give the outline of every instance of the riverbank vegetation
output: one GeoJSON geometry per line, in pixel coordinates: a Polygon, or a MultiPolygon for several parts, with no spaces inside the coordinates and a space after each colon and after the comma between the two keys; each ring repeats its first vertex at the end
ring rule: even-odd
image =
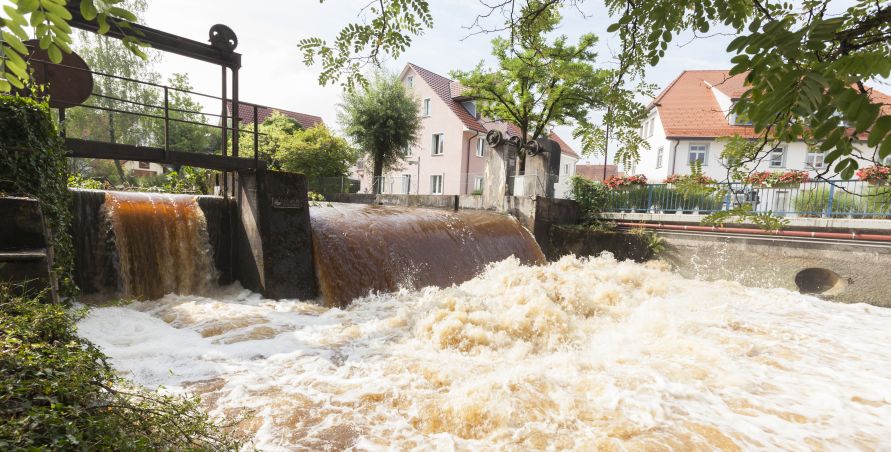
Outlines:
{"type": "Polygon", "coordinates": [[[0,449],[5,450],[237,450],[241,444],[239,438],[202,411],[197,398],[184,398],[148,390],[134,385],[117,375],[108,362],[107,358],[95,345],[77,335],[75,323],[79,311],[72,312],[60,305],[43,303],[36,297],[17,296],[8,286],[0,286],[0,449]]]}

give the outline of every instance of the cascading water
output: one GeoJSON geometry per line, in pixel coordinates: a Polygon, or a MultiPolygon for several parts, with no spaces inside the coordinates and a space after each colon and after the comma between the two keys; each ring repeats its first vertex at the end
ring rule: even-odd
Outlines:
{"type": "Polygon", "coordinates": [[[486,265],[513,256],[525,264],[539,264],[544,262],[544,256],[532,236],[513,217],[489,212],[471,211],[450,212],[442,210],[349,204],[328,204],[311,209],[311,216],[315,266],[322,297],[328,306],[344,306],[354,299],[372,292],[394,292],[400,288],[417,289],[428,286],[444,287],[469,280],[479,274],[486,265]]]}
{"type": "Polygon", "coordinates": [[[107,192],[105,196],[104,213],[110,224],[116,250],[121,293],[126,298],[146,300],[158,298],[168,293],[187,294],[202,294],[207,292],[216,277],[216,272],[213,262],[213,251],[209,244],[206,222],[195,196],[143,193],[107,192]]]}
{"type": "Polygon", "coordinates": [[[340,310],[294,301],[271,301],[232,286],[211,298],[169,295],[159,300],[94,309],[79,325],[79,331],[110,355],[114,366],[141,383],[201,395],[210,413],[228,419],[251,412],[239,425],[261,450],[569,450],[873,450],[885,448],[891,435],[891,310],[860,304],[836,304],[785,290],[747,288],[735,283],[690,280],[668,272],[657,263],[616,262],[609,255],[585,260],[570,256],[543,266],[522,266],[516,258],[492,264],[483,274],[458,286],[367,296],[340,310]]]}

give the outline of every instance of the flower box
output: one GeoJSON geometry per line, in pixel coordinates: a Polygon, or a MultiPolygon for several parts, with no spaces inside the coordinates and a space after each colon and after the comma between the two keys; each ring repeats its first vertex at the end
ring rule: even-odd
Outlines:
{"type": "Polygon", "coordinates": [[[891,167],[880,165],[874,165],[876,166],[858,169],[856,175],[861,181],[865,181],[874,186],[882,186],[887,185],[891,176],[891,167]]]}

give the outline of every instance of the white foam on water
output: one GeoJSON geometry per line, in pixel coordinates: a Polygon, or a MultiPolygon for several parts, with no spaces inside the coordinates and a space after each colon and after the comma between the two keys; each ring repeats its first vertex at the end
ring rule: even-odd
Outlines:
{"type": "Polygon", "coordinates": [[[265,450],[371,449],[461,450],[598,449],[695,449],[871,450],[887,448],[891,424],[891,310],[860,304],[836,304],[779,289],[751,289],[732,282],[705,282],[680,278],[657,265],[617,262],[608,255],[589,259],[569,257],[541,267],[525,267],[511,259],[491,265],[480,277],[456,287],[366,297],[344,310],[328,309],[297,301],[271,301],[232,286],[209,298],[175,295],[121,307],[95,308],[79,324],[79,333],[98,344],[112,359],[114,366],[141,384],[200,394],[213,414],[230,418],[247,410],[253,415],[239,426],[253,437],[254,445],[265,450]]]}

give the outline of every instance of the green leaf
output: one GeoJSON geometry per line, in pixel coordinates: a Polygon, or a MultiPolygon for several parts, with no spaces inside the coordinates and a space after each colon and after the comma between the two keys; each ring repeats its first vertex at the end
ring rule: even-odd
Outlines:
{"type": "Polygon", "coordinates": [[[92,0],[81,0],[80,6],[80,10],[81,14],[86,20],[90,21],[94,20],[97,15],[97,11],[94,5],[92,0]]]}
{"type": "Polygon", "coordinates": [[[890,130],[891,132],[891,116],[882,116],[877,119],[870,132],[867,143],[869,147],[876,147],[890,130]]]}
{"type": "Polygon", "coordinates": [[[880,158],[883,159],[891,155],[891,139],[887,138],[883,140],[878,152],[880,158]]]}
{"type": "Polygon", "coordinates": [[[47,49],[48,54],[52,62],[57,64],[61,62],[63,57],[62,52],[56,44],[51,43],[47,49]]]}

